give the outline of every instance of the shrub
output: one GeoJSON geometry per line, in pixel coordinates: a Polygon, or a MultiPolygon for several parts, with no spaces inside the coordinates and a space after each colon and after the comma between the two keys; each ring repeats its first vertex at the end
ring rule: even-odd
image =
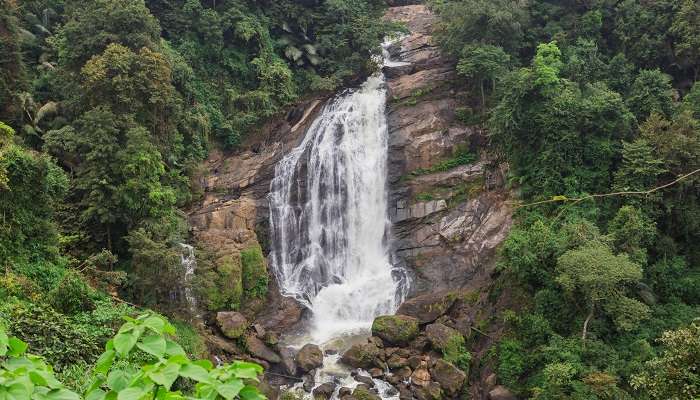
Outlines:
{"type": "Polygon", "coordinates": [[[48,297],[48,303],[56,310],[64,314],[74,314],[80,311],[89,311],[95,308],[94,300],[96,293],[85,281],[80,273],[72,270],[68,270],[56,287],[49,292],[48,297]]]}

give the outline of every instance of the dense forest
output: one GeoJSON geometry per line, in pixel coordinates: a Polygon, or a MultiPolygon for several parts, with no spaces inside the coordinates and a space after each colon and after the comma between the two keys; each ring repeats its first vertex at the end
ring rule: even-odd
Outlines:
{"type": "MultiPolygon", "coordinates": [[[[197,398],[261,398],[251,383],[262,371],[254,364],[235,362],[216,367],[207,361],[189,361],[206,357],[205,345],[189,321],[177,277],[183,276],[181,243],[187,242],[187,223],[182,211],[202,196],[193,178],[212,147],[232,151],[266,122],[302,99],[354,85],[378,68],[374,59],[385,36],[404,28],[384,21],[385,0],[0,0],[0,323],[0,399],[78,399],[78,392],[90,399],[180,399],[185,392],[197,398]],[[169,316],[169,321],[145,307],[169,316]]],[[[695,399],[700,395],[700,83],[700,4],[694,0],[430,0],[429,5],[439,18],[436,35],[443,51],[454,59],[461,84],[470,94],[456,111],[463,123],[485,127],[494,154],[509,165],[509,186],[517,223],[500,249],[494,297],[507,293],[521,306],[497,316],[507,331],[489,354],[501,381],[523,399],[695,399]]]]}
{"type": "Polygon", "coordinates": [[[520,195],[516,210],[518,223],[502,247],[499,265],[502,288],[520,297],[524,308],[502,315],[510,333],[496,346],[498,377],[524,397],[540,399],[691,399],[700,396],[697,367],[700,360],[700,252],[700,84],[696,84],[700,67],[700,3],[693,0],[671,1],[589,1],[437,0],[432,4],[441,17],[440,44],[458,60],[457,71],[476,96],[461,111],[466,121],[481,121],[488,129],[495,151],[510,164],[510,187],[520,195]]]}
{"type": "MultiPolygon", "coordinates": [[[[372,59],[385,35],[396,28],[380,20],[386,5],[382,0],[325,1],[307,0],[262,1],[236,0],[92,0],[1,0],[0,5],[0,223],[0,323],[9,333],[28,343],[31,352],[43,355],[69,389],[86,394],[100,385],[88,387],[90,366],[98,359],[107,340],[116,333],[125,314],[134,315],[137,307],[151,307],[176,318],[187,313],[178,286],[182,273],[180,243],[187,239],[187,224],[180,210],[198,198],[191,177],[212,146],[232,150],[264,121],[299,99],[332,90],[355,81],[378,68],[372,59]]],[[[143,337],[136,354],[114,342],[120,362],[136,367],[149,360],[148,353],[162,359],[163,351],[154,351],[142,340],[164,343],[155,336],[174,333],[191,357],[203,356],[204,345],[192,327],[178,320],[173,331],[154,321],[153,336],[143,337]]],[[[3,369],[0,373],[0,399],[14,382],[3,369]]],[[[21,357],[22,351],[7,352],[7,337],[0,332],[0,359],[7,354],[21,357]]],[[[238,394],[236,370],[216,378],[224,385],[230,377],[238,394]]],[[[258,370],[236,366],[244,378],[254,378],[258,370]]],[[[169,390],[173,380],[158,381],[150,379],[169,390]]],[[[217,393],[203,390],[198,394],[213,399],[217,393]]],[[[125,387],[111,385],[111,397],[125,387]]],[[[139,327],[131,337],[135,341],[144,331],[139,327]]],[[[218,386],[220,396],[233,397],[218,386]]],[[[44,374],[45,367],[37,367],[37,374],[44,374]]],[[[105,354],[113,360],[114,350],[105,354]]]]}

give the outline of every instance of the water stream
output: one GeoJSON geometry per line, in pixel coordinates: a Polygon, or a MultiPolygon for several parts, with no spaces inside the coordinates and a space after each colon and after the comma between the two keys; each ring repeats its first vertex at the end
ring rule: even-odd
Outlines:
{"type": "MultiPolygon", "coordinates": [[[[302,341],[324,345],[346,338],[368,335],[375,316],[393,313],[407,293],[408,285],[403,270],[392,265],[387,198],[387,151],[386,86],[383,74],[379,73],[370,77],[359,88],[342,92],[329,102],[309,128],[300,144],[283,158],[276,166],[270,194],[271,265],[283,295],[294,297],[311,310],[311,320],[302,341]]],[[[328,357],[320,374],[340,375],[337,357],[328,357]]]]}

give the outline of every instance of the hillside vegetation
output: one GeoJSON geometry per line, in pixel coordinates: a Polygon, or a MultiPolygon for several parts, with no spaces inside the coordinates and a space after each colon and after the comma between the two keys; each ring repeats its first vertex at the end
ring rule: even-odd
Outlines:
{"type": "Polygon", "coordinates": [[[700,84],[695,84],[700,70],[700,3],[693,1],[601,1],[435,0],[431,4],[440,17],[440,45],[458,60],[457,69],[463,84],[472,89],[474,101],[461,110],[487,126],[493,147],[510,166],[510,185],[518,200],[516,210],[518,222],[502,247],[499,268],[501,289],[522,300],[523,306],[500,316],[509,329],[494,353],[499,380],[524,397],[539,399],[693,399],[700,396],[698,326],[693,320],[700,316],[700,116],[700,84]]]}

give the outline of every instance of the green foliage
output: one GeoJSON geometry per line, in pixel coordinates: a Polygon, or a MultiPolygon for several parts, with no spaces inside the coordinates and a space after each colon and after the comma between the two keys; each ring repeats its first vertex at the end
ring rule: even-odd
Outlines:
{"type": "Polygon", "coordinates": [[[673,94],[672,90],[671,77],[658,70],[641,70],[631,87],[627,103],[630,109],[641,121],[653,113],[669,116],[672,111],[672,98],[673,94]]]}
{"type": "Polygon", "coordinates": [[[676,400],[696,398],[700,395],[700,372],[696,369],[700,362],[700,325],[696,322],[689,326],[673,331],[664,332],[660,340],[663,349],[661,354],[645,364],[646,369],[632,378],[632,386],[636,389],[648,393],[651,399],[665,399],[676,400]]]}
{"type": "Polygon", "coordinates": [[[447,343],[440,349],[442,352],[445,360],[453,364],[468,375],[470,370],[470,365],[472,357],[471,353],[466,349],[464,337],[460,335],[454,335],[448,339],[447,343]]]}
{"type": "Polygon", "coordinates": [[[498,357],[497,374],[500,380],[507,386],[513,388],[517,388],[519,376],[525,371],[525,356],[523,347],[519,341],[511,339],[504,339],[499,342],[498,347],[498,357]]]}
{"type": "Polygon", "coordinates": [[[464,147],[459,146],[454,149],[453,157],[447,159],[439,162],[436,164],[426,168],[419,168],[409,173],[408,178],[412,177],[448,171],[459,166],[473,163],[477,158],[474,154],[464,147]]]}
{"type": "Polygon", "coordinates": [[[98,335],[90,331],[84,326],[75,324],[67,317],[51,309],[37,304],[15,301],[9,301],[4,304],[0,310],[0,316],[5,320],[10,333],[29,343],[31,347],[58,369],[61,370],[69,365],[82,361],[90,364],[96,359],[100,352],[100,341],[98,335]]]}
{"type": "Polygon", "coordinates": [[[267,295],[268,280],[268,276],[265,258],[262,253],[262,249],[258,244],[247,249],[241,250],[242,284],[244,293],[247,298],[263,298],[267,295]]]}
{"type": "Polygon", "coordinates": [[[87,284],[82,276],[77,272],[69,270],[64,275],[55,288],[48,293],[48,303],[57,311],[63,314],[71,315],[81,311],[89,311],[95,308],[94,302],[96,295],[95,291],[87,284]]]}
{"type": "MultiPolygon", "coordinates": [[[[135,399],[153,398],[164,399],[225,399],[264,400],[254,384],[262,370],[259,365],[239,361],[214,367],[211,362],[204,360],[193,361],[189,359],[180,345],[169,337],[177,332],[171,324],[161,317],[147,312],[135,318],[128,318],[113,339],[107,342],[105,350],[92,368],[91,382],[84,391],[85,399],[102,399],[106,398],[135,399]],[[138,351],[148,354],[148,360],[134,366],[126,366],[122,362],[138,351]],[[190,393],[184,394],[179,390],[172,390],[176,379],[182,379],[195,383],[190,393]]],[[[4,328],[0,328],[0,393],[6,393],[13,398],[82,399],[78,394],[68,389],[53,376],[51,367],[45,364],[40,357],[25,354],[28,345],[15,337],[8,337],[4,328]]]]}

